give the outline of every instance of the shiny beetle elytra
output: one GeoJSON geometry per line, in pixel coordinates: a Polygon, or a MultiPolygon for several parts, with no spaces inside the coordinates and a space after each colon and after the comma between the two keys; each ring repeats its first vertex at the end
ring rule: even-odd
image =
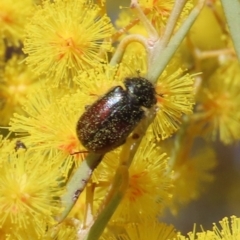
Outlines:
{"type": "Polygon", "coordinates": [[[144,111],[141,107],[150,108],[156,103],[155,88],[147,79],[140,77],[136,77],[134,78],[125,78],[124,84],[126,89],[124,89],[120,86],[113,87],[104,95],[97,100],[90,106],[85,111],[80,118],[77,124],[77,136],[84,147],[90,152],[103,154],[123,144],[128,136],[144,116],[144,111]]]}

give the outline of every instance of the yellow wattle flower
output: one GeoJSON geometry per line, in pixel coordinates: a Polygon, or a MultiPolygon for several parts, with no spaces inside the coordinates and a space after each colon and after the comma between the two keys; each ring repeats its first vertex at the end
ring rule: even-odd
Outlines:
{"type": "Polygon", "coordinates": [[[64,240],[77,240],[78,238],[78,230],[80,227],[80,221],[76,220],[78,219],[70,218],[66,218],[64,221],[57,225],[49,229],[46,234],[42,239],[45,240],[61,239],[64,240]]]}
{"type": "Polygon", "coordinates": [[[185,236],[180,233],[178,233],[177,238],[173,238],[172,240],[223,240],[219,238],[220,239],[216,238],[216,237],[212,231],[208,231],[196,232],[195,228],[193,231],[194,232],[190,232],[186,235],[188,236],[185,236]]]}
{"type": "Polygon", "coordinates": [[[169,171],[167,162],[168,158],[167,156],[154,142],[151,134],[148,134],[143,140],[137,152],[129,169],[129,185],[127,190],[122,201],[113,216],[112,221],[118,221],[122,222],[137,221],[143,217],[152,216],[158,216],[161,214],[164,207],[166,203],[170,201],[171,195],[170,190],[172,186],[171,172],[167,172],[169,171]]]}
{"type": "Polygon", "coordinates": [[[97,99],[105,94],[113,87],[115,87],[118,85],[122,85],[122,80],[123,82],[124,78],[120,76],[122,75],[121,71],[119,71],[118,66],[112,66],[108,64],[101,64],[103,65],[98,65],[98,66],[91,69],[87,69],[86,71],[81,72],[78,76],[74,78],[74,82],[76,83],[83,93],[87,95],[89,100],[88,104],[90,104],[97,100],[97,99]]]}
{"type": "Polygon", "coordinates": [[[240,75],[239,64],[237,60],[235,60],[227,63],[217,69],[217,70],[204,85],[198,96],[198,101],[197,112],[195,116],[196,124],[202,127],[201,134],[206,136],[212,140],[220,139],[223,143],[228,144],[240,139],[240,116],[239,112],[240,106],[240,97],[239,93],[240,89],[239,79],[240,75]]]}
{"type": "Polygon", "coordinates": [[[0,124],[5,125],[9,124],[9,120],[13,115],[13,113],[23,113],[22,106],[26,99],[26,95],[33,91],[37,86],[36,80],[37,81],[36,77],[23,62],[23,57],[21,56],[13,55],[6,63],[3,68],[3,70],[0,76],[0,98],[1,96],[0,103],[0,124]]]}
{"type": "Polygon", "coordinates": [[[69,1],[63,0],[59,0],[52,3],[51,1],[45,1],[41,7],[39,6],[30,23],[26,29],[26,37],[24,43],[24,51],[28,56],[26,60],[27,64],[31,67],[33,71],[50,81],[55,85],[62,83],[66,83],[71,86],[73,78],[77,76],[78,72],[96,66],[106,60],[101,56],[105,56],[106,52],[111,50],[111,42],[106,38],[110,38],[113,28],[108,17],[105,15],[101,16],[101,9],[90,1],[80,0],[75,0],[69,1]]]}
{"type": "Polygon", "coordinates": [[[229,220],[227,217],[226,217],[219,221],[220,227],[218,227],[218,224],[214,223],[213,230],[215,234],[215,239],[217,239],[238,240],[240,237],[240,218],[239,218],[235,216],[231,216],[229,220]]]}
{"type": "MultiPolygon", "coordinates": [[[[118,29],[125,29],[126,25],[127,27],[129,23],[132,22],[136,21],[136,16],[132,15],[132,10],[130,9],[123,9],[119,14],[118,18],[116,19],[115,23],[118,29]]],[[[147,37],[148,35],[146,30],[138,21],[137,24],[133,24],[133,27],[132,25],[125,34],[130,34],[128,33],[135,34],[140,34],[147,37]]],[[[121,33],[120,36],[122,35],[121,33]]],[[[118,38],[117,40],[119,40],[118,38]]]]}
{"type": "Polygon", "coordinates": [[[181,146],[182,151],[179,152],[175,161],[176,162],[173,168],[174,172],[173,177],[173,184],[174,186],[172,190],[172,201],[170,204],[170,208],[173,213],[176,214],[181,206],[185,206],[193,200],[196,200],[199,196],[205,189],[207,183],[214,181],[214,175],[211,171],[215,168],[217,164],[214,151],[210,148],[206,147],[203,147],[192,156],[186,155],[183,150],[189,148],[183,144],[181,146]]]}
{"type": "Polygon", "coordinates": [[[6,48],[5,44],[3,39],[0,39],[0,66],[1,68],[4,63],[4,60],[6,48]]]}
{"type": "Polygon", "coordinates": [[[33,1],[31,0],[23,0],[19,1],[11,0],[1,0],[0,3],[0,37],[5,40],[7,44],[11,46],[15,46],[19,47],[22,42],[23,42],[24,34],[24,29],[25,27],[28,22],[28,18],[32,14],[33,6],[33,1]]]}
{"type": "Polygon", "coordinates": [[[240,237],[240,218],[239,218],[235,216],[231,216],[230,219],[226,217],[225,217],[218,223],[213,223],[213,227],[212,230],[203,231],[199,232],[196,231],[195,226],[193,230],[193,231],[187,234],[187,237],[182,235],[179,232],[177,238],[171,239],[174,240],[238,240],[240,237]]]}
{"type": "Polygon", "coordinates": [[[41,238],[45,233],[46,227],[55,224],[54,216],[60,213],[61,207],[59,199],[63,192],[58,180],[61,176],[58,168],[54,168],[50,162],[42,156],[37,153],[34,154],[27,151],[19,151],[16,153],[9,153],[7,158],[0,158],[0,209],[1,213],[0,222],[0,228],[3,228],[6,233],[6,236],[12,236],[12,239],[22,239],[26,234],[34,236],[35,239],[41,238]]]}
{"type": "MultiPolygon", "coordinates": [[[[139,4],[149,20],[151,21],[151,23],[156,29],[160,36],[162,35],[165,29],[166,24],[174,5],[174,0],[138,0],[139,4]]],[[[116,26],[121,30],[115,34],[113,38],[117,36],[117,39],[125,34],[138,34],[146,37],[150,37],[147,32],[141,21],[140,22],[136,13],[131,9],[126,8],[122,10],[119,15],[115,22],[116,26]]],[[[179,25],[188,15],[190,11],[193,7],[193,3],[192,0],[188,0],[180,15],[180,19],[178,21],[176,25],[179,25]]]]}
{"type": "Polygon", "coordinates": [[[158,31],[161,31],[164,27],[166,25],[166,21],[170,15],[172,9],[174,4],[174,1],[172,0],[140,0],[139,2],[140,6],[148,12],[147,16],[151,21],[158,31]]]}
{"type": "Polygon", "coordinates": [[[68,171],[71,167],[73,159],[81,160],[85,157],[85,153],[73,154],[85,149],[81,145],[76,134],[76,124],[83,111],[84,111],[87,104],[88,99],[85,94],[78,91],[75,93],[65,95],[66,89],[57,89],[49,87],[46,90],[42,84],[41,87],[30,94],[28,96],[27,100],[24,105],[24,109],[25,115],[15,114],[11,120],[9,130],[23,137],[22,139],[26,146],[32,150],[36,150],[44,156],[49,156],[51,161],[52,157],[58,156],[59,162],[58,161],[59,166],[62,166],[65,175],[68,175],[68,171]]]}
{"type": "Polygon", "coordinates": [[[178,70],[168,76],[167,71],[163,73],[156,84],[157,102],[158,109],[156,117],[152,125],[153,132],[157,139],[162,140],[167,138],[177,131],[180,127],[184,114],[188,115],[192,113],[192,109],[194,104],[194,92],[193,85],[194,81],[192,75],[188,74],[183,75],[183,71],[180,67],[178,70]]]}
{"type": "Polygon", "coordinates": [[[139,222],[126,224],[123,228],[124,228],[123,233],[116,233],[116,234],[109,232],[105,233],[101,236],[100,240],[119,240],[117,239],[124,240],[148,240],[146,239],[153,240],[174,240],[177,235],[176,231],[172,225],[168,225],[164,223],[162,223],[153,218],[150,218],[146,217],[139,222]]]}

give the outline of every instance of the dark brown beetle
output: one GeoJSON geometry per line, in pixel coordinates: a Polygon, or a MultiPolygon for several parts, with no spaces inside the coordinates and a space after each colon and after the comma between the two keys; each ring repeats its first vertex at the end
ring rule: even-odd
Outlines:
{"type": "Polygon", "coordinates": [[[126,78],[124,82],[126,90],[124,90],[121,86],[117,86],[109,90],[108,92],[87,108],[80,118],[77,124],[77,135],[82,144],[89,152],[100,153],[102,154],[114,149],[123,144],[128,136],[144,116],[144,111],[141,107],[150,108],[156,103],[155,90],[154,86],[147,79],[140,77],[136,77],[134,78],[126,78]]]}

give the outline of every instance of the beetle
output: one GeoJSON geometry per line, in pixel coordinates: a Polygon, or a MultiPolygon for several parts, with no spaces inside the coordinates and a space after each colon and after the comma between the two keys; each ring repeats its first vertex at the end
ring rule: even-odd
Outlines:
{"type": "Polygon", "coordinates": [[[17,150],[22,149],[27,150],[27,148],[25,144],[20,140],[17,140],[15,144],[15,151],[19,151],[17,150]]]}
{"type": "Polygon", "coordinates": [[[110,90],[88,107],[78,120],[76,130],[78,138],[84,147],[90,152],[103,154],[116,148],[124,143],[129,135],[144,116],[144,108],[150,108],[157,102],[155,89],[152,83],[143,77],[134,77],[132,78],[126,78],[124,81],[125,90],[122,86],[116,86],[110,89],[110,90]]]}

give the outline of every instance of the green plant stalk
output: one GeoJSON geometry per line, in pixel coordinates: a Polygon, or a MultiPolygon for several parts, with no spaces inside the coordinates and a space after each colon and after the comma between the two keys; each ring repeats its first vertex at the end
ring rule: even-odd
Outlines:
{"type": "Polygon", "coordinates": [[[81,193],[84,189],[94,170],[98,165],[102,159],[104,155],[95,154],[93,153],[89,153],[85,160],[82,163],[76,170],[71,179],[67,182],[66,189],[66,193],[62,196],[61,200],[64,208],[64,210],[60,216],[56,217],[56,220],[59,222],[63,221],[68,214],[71,210],[78,198],[81,193]]]}
{"type": "Polygon", "coordinates": [[[166,67],[168,63],[174,54],[177,50],[184,38],[195,21],[200,12],[204,6],[205,0],[200,0],[198,3],[191,12],[188,17],[176,33],[171,39],[167,46],[163,49],[162,50],[161,42],[157,45],[156,45],[152,51],[153,52],[153,56],[151,57],[148,72],[146,78],[150,80],[151,82],[156,83],[159,77],[162,73],[166,67]]]}
{"type": "Polygon", "coordinates": [[[131,8],[135,9],[137,12],[139,18],[142,23],[147,31],[149,36],[150,36],[151,40],[154,41],[158,39],[159,37],[158,31],[155,28],[150,21],[146,16],[138,3],[138,0],[131,0],[131,8]]]}
{"type": "Polygon", "coordinates": [[[233,42],[234,47],[236,51],[237,56],[240,63],[240,61],[240,19],[240,1],[238,0],[230,0],[232,1],[226,0],[221,0],[222,4],[229,28],[233,42]]]}
{"type": "Polygon", "coordinates": [[[174,29],[176,25],[178,19],[181,13],[183,8],[184,8],[186,1],[187,0],[178,0],[177,2],[176,0],[172,11],[167,23],[163,38],[161,40],[161,47],[165,47],[169,41],[174,31],[174,29]]]}
{"type": "Polygon", "coordinates": [[[114,189],[113,193],[114,193],[111,197],[110,201],[107,201],[107,204],[97,217],[94,222],[86,236],[85,235],[84,240],[98,240],[106,226],[116,209],[123,197],[128,187],[128,182],[129,178],[128,169],[126,166],[120,166],[117,170],[115,175],[114,182],[111,188],[114,189]]]}
{"type": "Polygon", "coordinates": [[[109,64],[113,66],[114,66],[121,62],[124,52],[126,48],[129,44],[133,42],[137,42],[143,45],[145,48],[146,49],[148,48],[147,39],[143,36],[139,34],[132,34],[128,36],[127,36],[123,39],[122,40],[119,44],[112,58],[111,59],[109,64]]]}

